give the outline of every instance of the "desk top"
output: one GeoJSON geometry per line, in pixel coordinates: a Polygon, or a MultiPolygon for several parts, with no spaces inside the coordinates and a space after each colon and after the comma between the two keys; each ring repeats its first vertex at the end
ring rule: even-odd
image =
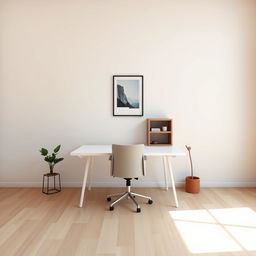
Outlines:
{"type": "MultiPolygon", "coordinates": [[[[110,155],[112,152],[112,145],[83,145],[78,148],[70,153],[71,156],[79,156],[77,157],[91,156],[110,155]]],[[[184,151],[179,148],[175,146],[145,146],[144,154],[147,156],[184,156],[186,155],[184,151]]]]}

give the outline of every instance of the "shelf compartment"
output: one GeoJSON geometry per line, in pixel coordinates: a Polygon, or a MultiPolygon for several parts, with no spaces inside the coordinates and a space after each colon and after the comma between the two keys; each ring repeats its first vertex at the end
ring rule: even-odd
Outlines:
{"type": "Polygon", "coordinates": [[[168,146],[172,145],[172,119],[164,118],[163,119],[159,118],[155,118],[151,119],[147,119],[147,144],[151,146],[168,146]],[[167,127],[167,131],[151,131],[151,128],[158,128],[162,129],[163,125],[167,127]]]}
{"type": "Polygon", "coordinates": [[[159,131],[153,132],[155,131],[150,131],[150,134],[169,134],[172,132],[170,131],[159,131]]]}

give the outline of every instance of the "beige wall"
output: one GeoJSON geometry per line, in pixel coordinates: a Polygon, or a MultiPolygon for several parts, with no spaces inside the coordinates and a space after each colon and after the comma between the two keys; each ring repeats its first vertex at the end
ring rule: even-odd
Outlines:
{"type": "MultiPolygon", "coordinates": [[[[70,151],[82,144],[137,143],[145,143],[145,119],[149,117],[172,117],[174,121],[174,141],[177,146],[191,145],[194,159],[195,173],[201,177],[204,186],[245,186],[256,185],[256,87],[254,74],[255,68],[255,36],[256,30],[255,1],[245,0],[154,0],[150,1],[90,0],[0,0],[0,7],[0,137],[0,186],[31,185],[41,185],[42,173],[47,171],[47,166],[40,157],[38,150],[41,146],[53,147],[61,142],[65,161],[59,165],[65,185],[80,185],[83,169],[83,161],[69,156],[70,151]],[[144,75],[145,116],[141,118],[135,117],[112,117],[112,76],[116,74],[139,74],[144,75]]],[[[107,160],[104,158],[94,163],[93,184],[99,186],[118,185],[119,180],[108,177],[107,160]]],[[[148,174],[143,184],[139,180],[138,185],[157,186],[162,184],[163,180],[161,159],[149,159],[148,174]]],[[[189,172],[188,158],[177,158],[173,160],[177,182],[181,183],[189,172]]]]}

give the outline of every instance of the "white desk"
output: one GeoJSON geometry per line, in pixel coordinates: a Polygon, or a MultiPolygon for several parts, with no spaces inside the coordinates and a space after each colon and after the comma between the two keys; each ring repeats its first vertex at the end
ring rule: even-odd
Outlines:
{"type": "MultiPolygon", "coordinates": [[[[168,178],[167,176],[169,171],[175,203],[175,206],[178,207],[178,201],[176,193],[175,183],[172,168],[171,161],[171,157],[181,156],[185,156],[185,152],[182,150],[174,146],[145,146],[144,152],[145,156],[159,156],[163,159],[165,179],[166,190],[168,190],[168,178]]],[[[88,172],[92,162],[92,158],[97,156],[110,155],[112,154],[112,145],[84,145],[71,152],[71,156],[76,156],[82,158],[86,158],[85,169],[83,183],[81,193],[80,202],[79,206],[81,207],[83,206],[84,194],[87,180],[88,172]]],[[[89,183],[89,190],[91,186],[89,183]]]]}

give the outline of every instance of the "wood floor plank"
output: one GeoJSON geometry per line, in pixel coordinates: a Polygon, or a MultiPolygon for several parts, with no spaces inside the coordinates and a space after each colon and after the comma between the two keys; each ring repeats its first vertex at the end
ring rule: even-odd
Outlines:
{"type": "Polygon", "coordinates": [[[45,239],[43,245],[42,243],[40,247],[34,255],[41,256],[53,256],[57,255],[58,252],[61,246],[62,242],[61,240],[57,240],[45,239]]]}

